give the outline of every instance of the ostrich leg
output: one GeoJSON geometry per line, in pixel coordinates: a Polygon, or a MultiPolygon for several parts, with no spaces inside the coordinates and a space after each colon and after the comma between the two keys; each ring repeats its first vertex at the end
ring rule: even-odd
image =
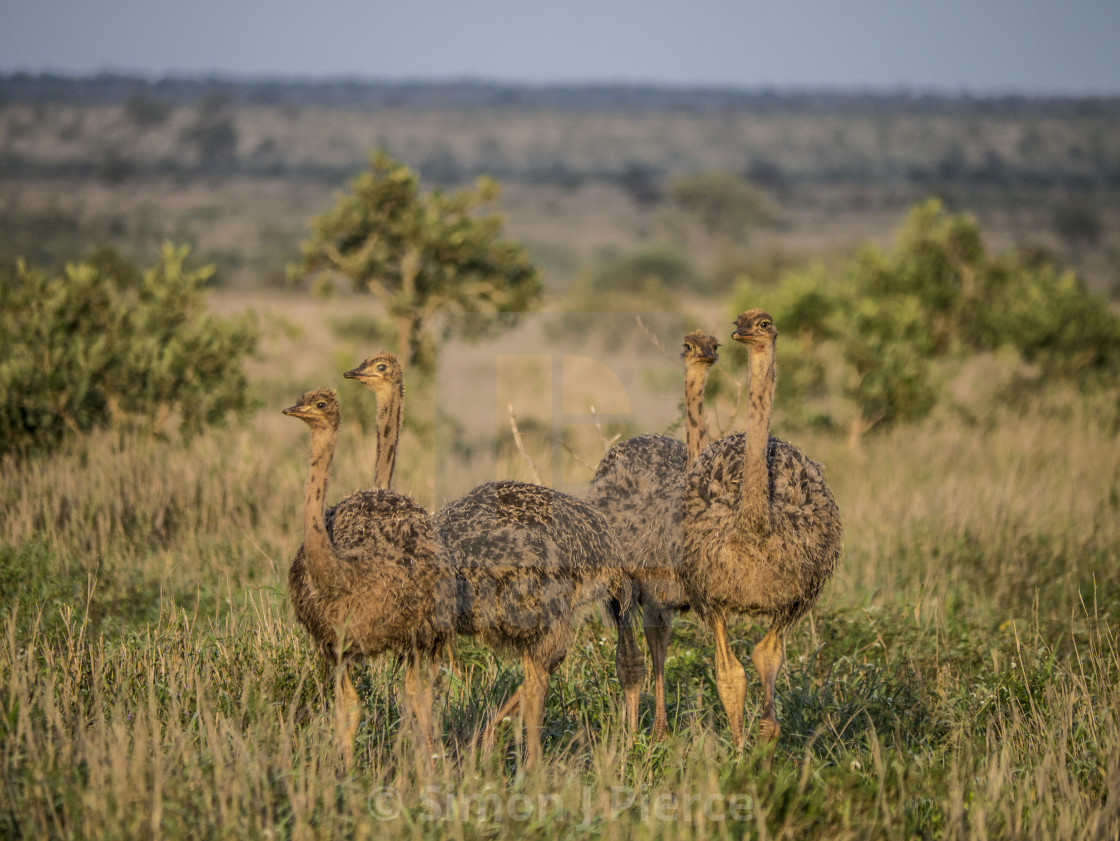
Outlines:
{"type": "Polygon", "coordinates": [[[525,679],[520,690],[522,697],[522,714],[524,723],[526,760],[525,767],[532,767],[538,764],[542,757],[542,731],[546,705],[548,681],[550,674],[528,658],[524,658],[525,679]]]}
{"type": "Polygon", "coordinates": [[[636,640],[631,615],[635,608],[633,600],[628,610],[624,612],[616,600],[612,600],[610,604],[611,612],[616,624],[618,636],[618,642],[616,650],[616,672],[623,691],[624,703],[624,724],[631,735],[637,728],[640,693],[645,675],[644,659],[636,640]]]}
{"type": "Polygon", "coordinates": [[[761,736],[765,740],[776,740],[781,730],[775,717],[774,700],[776,678],[784,662],[784,628],[775,623],[764,637],[755,647],[752,652],[752,661],[761,678],[764,696],[764,702],[760,727],[761,736]]]}
{"type": "Polygon", "coordinates": [[[342,756],[346,767],[352,766],[354,751],[354,743],[360,722],[360,700],[349,675],[349,665],[344,662],[336,669],[335,686],[335,703],[338,726],[337,731],[340,735],[342,756]]]}
{"type": "Polygon", "coordinates": [[[655,700],[654,706],[655,712],[652,734],[655,739],[663,738],[667,734],[668,726],[665,708],[665,693],[664,670],[672,628],[673,610],[656,610],[646,617],[645,634],[651,657],[655,700]]]}
{"type": "Polygon", "coordinates": [[[745,670],[732,651],[727,634],[725,619],[721,616],[713,618],[712,625],[715,636],[715,664],[717,692],[728,716],[733,742],[740,749],[743,744],[743,718],[746,696],[746,677],[745,670]]]}
{"type": "Polygon", "coordinates": [[[410,654],[403,684],[403,691],[418,743],[430,763],[437,754],[435,734],[433,730],[431,676],[428,672],[423,656],[414,650],[410,654]]]}

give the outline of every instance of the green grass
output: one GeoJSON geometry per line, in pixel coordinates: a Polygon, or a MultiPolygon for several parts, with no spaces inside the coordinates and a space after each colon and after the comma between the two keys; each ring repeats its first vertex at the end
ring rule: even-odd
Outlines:
{"type": "MultiPolygon", "coordinates": [[[[651,698],[643,697],[641,731],[630,740],[621,725],[612,630],[592,614],[551,685],[542,766],[523,771],[517,726],[502,726],[495,754],[483,755],[476,743],[479,727],[518,681],[520,668],[463,639],[453,668],[441,671],[437,696],[445,753],[432,770],[417,760],[400,720],[396,665],[384,660],[361,665],[354,676],[364,707],[354,766],[342,765],[328,712],[331,682],[286,602],[286,565],[300,538],[297,513],[306,455],[305,431],[267,406],[242,429],[214,430],[189,445],[100,435],[47,459],[5,464],[0,500],[0,838],[151,838],[625,838],[1111,838],[1120,832],[1120,516],[1120,451],[1103,402],[1057,394],[1032,409],[995,411],[982,429],[947,416],[866,443],[861,452],[824,435],[797,441],[825,464],[846,520],[846,556],[822,603],[792,633],[777,691],[782,734],[776,744],[733,749],[713,684],[710,633],[689,614],[678,620],[667,666],[669,739],[650,741],[651,698]]],[[[333,494],[363,486],[370,459],[337,463],[333,494]]],[[[733,647],[745,663],[761,629],[744,622],[731,627],[733,647]]],[[[402,451],[401,485],[422,484],[425,458],[402,451]]],[[[748,733],[755,731],[760,686],[749,667],[748,733]]],[[[359,429],[347,427],[341,447],[369,449],[359,429]]]]}
{"type": "Polygon", "coordinates": [[[311,648],[293,623],[281,594],[262,590],[234,608],[203,619],[167,603],[146,630],[91,638],[81,609],[62,614],[60,631],[47,640],[33,622],[21,639],[17,614],[6,620],[0,699],[4,799],[8,805],[0,825],[10,837],[241,837],[374,834],[379,837],[577,835],[586,821],[595,836],[678,837],[699,830],[720,836],[941,837],[1106,837],[1118,827],[1114,803],[1120,735],[1117,711],[1120,660],[1110,626],[1095,615],[1082,616],[1087,635],[1075,658],[1061,657],[1037,627],[1010,627],[991,635],[963,625],[940,633],[895,610],[825,610],[814,616],[818,639],[805,627],[794,638],[781,688],[783,733],[775,747],[751,745],[742,755],[730,747],[707,665],[706,635],[687,622],[669,665],[671,739],[649,742],[650,709],[643,708],[644,731],[628,746],[619,720],[609,637],[592,621],[552,685],[544,767],[521,774],[515,727],[504,729],[496,756],[482,756],[472,742],[483,716],[517,680],[515,672],[473,646],[460,646],[457,674],[441,675],[445,755],[432,773],[419,766],[400,734],[392,666],[380,663],[361,668],[356,682],[365,704],[355,768],[343,769],[323,705],[324,687],[311,648]],[[467,809],[450,815],[447,802],[467,809]],[[746,813],[731,821],[732,805],[746,813]]]}

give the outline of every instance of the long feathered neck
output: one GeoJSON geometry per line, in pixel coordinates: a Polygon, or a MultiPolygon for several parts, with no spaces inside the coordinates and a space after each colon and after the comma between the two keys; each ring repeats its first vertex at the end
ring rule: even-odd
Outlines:
{"type": "Polygon", "coordinates": [[[394,474],[400,430],[402,423],[404,399],[404,382],[387,389],[387,395],[378,395],[377,428],[377,451],[374,484],[375,489],[390,490],[394,474]]]}
{"type": "Polygon", "coordinates": [[[304,513],[304,547],[313,582],[321,589],[327,586],[337,565],[335,549],[327,534],[325,518],[325,501],[338,433],[336,429],[314,427],[311,436],[311,455],[308,478],[305,488],[304,513]]]}
{"type": "Polygon", "coordinates": [[[765,536],[771,532],[769,473],[767,461],[768,440],[776,377],[776,367],[774,341],[760,345],[750,345],[748,426],[745,438],[745,447],[739,516],[737,527],[744,536],[765,536]]]}
{"type": "Polygon", "coordinates": [[[709,444],[704,409],[704,391],[711,365],[699,364],[686,365],[685,384],[686,436],[689,463],[694,462],[700,453],[709,444]]]}

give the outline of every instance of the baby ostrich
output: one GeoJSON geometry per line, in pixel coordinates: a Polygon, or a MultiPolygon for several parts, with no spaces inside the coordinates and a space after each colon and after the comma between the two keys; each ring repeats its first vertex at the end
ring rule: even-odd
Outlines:
{"type": "Polygon", "coordinates": [[[607,520],[581,500],[545,487],[514,481],[493,481],[482,485],[442,508],[434,517],[438,540],[446,549],[456,577],[455,633],[474,636],[493,649],[521,657],[525,680],[490,721],[485,742],[491,741],[495,724],[520,706],[525,730],[526,765],[533,765],[541,758],[541,737],[549,678],[562,662],[573,637],[575,622],[586,609],[612,596],[629,609],[629,588],[622,571],[618,546],[607,520]]]}
{"type": "MultiPolygon", "coordinates": [[[[457,634],[472,635],[493,649],[521,656],[525,674],[523,683],[504,704],[487,729],[489,740],[494,724],[521,707],[526,735],[526,764],[539,761],[548,679],[564,659],[573,635],[575,621],[586,608],[612,596],[628,604],[628,589],[622,575],[617,544],[606,521],[596,511],[574,497],[538,485],[506,481],[485,483],[440,510],[434,518],[437,540],[446,554],[439,559],[449,565],[437,590],[435,614],[457,634]]],[[[381,352],[346,374],[378,392],[378,480],[391,475],[393,459],[383,441],[396,442],[402,415],[398,408],[403,398],[403,373],[394,355],[381,352]]]]}
{"type": "MultiPolygon", "coordinates": [[[[620,542],[627,576],[632,580],[634,602],[641,606],[645,634],[651,657],[655,698],[653,737],[663,737],[667,729],[664,684],[664,668],[674,612],[684,605],[684,595],[675,577],[681,551],[681,505],[685,472],[708,442],[703,403],[704,388],[712,365],[718,360],[717,339],[698,330],[684,336],[686,445],[666,435],[643,435],[617,444],[605,454],[590,485],[587,501],[607,518],[620,542]]],[[[626,724],[631,731],[637,729],[638,703],[645,663],[636,643],[630,621],[621,616],[617,602],[610,606],[618,628],[617,670],[624,694],[626,724]]]]}
{"type": "Polygon", "coordinates": [[[776,371],[775,348],[777,333],[770,315],[758,308],[740,314],[732,338],[747,346],[749,354],[748,432],[725,437],[706,448],[686,475],[684,498],[684,555],[679,575],[690,605],[714,628],[716,683],[737,746],[743,743],[742,719],[746,694],[746,672],[731,650],[725,625],[729,615],[741,613],[768,618],[772,627],[752,651],[752,660],[760,676],[764,694],[761,736],[775,740],[780,730],[774,711],[775,680],[784,660],[784,641],[787,630],[814,605],[843,551],[840,513],[819,466],[791,444],[769,437],[776,371]]]}
{"type": "Polygon", "coordinates": [[[431,519],[424,509],[406,497],[383,490],[357,492],[325,511],[328,482],[340,425],[340,406],[334,389],[323,388],[306,393],[283,414],[304,420],[311,428],[311,457],[303,510],[304,540],[289,570],[289,591],[295,614],[319,645],[327,661],[336,666],[335,705],[343,735],[343,755],[350,761],[359,717],[358,697],[349,676],[349,663],[356,658],[391,652],[408,660],[404,686],[405,703],[422,744],[430,756],[434,748],[431,720],[431,689],[423,673],[425,657],[442,641],[432,615],[436,587],[442,568],[431,519]]]}

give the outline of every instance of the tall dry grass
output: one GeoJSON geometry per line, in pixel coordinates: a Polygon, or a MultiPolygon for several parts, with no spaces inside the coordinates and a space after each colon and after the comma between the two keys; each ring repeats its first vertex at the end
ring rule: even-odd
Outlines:
{"type": "MultiPolygon", "coordinates": [[[[641,733],[628,741],[619,716],[612,630],[593,616],[552,683],[543,766],[524,772],[515,728],[503,728],[495,755],[477,750],[478,727],[517,680],[517,667],[461,640],[455,670],[441,672],[438,696],[445,754],[431,770],[418,761],[401,729],[393,663],[377,662],[357,670],[363,717],[354,767],[342,764],[329,722],[330,683],[287,605],[285,569],[300,539],[297,515],[307,455],[306,430],[278,414],[290,400],[279,371],[258,385],[267,403],[242,425],[214,430],[187,444],[102,434],[47,459],[5,463],[0,496],[0,834],[6,837],[289,838],[557,837],[1108,838],[1120,833],[1120,573],[1120,458],[1114,401],[1056,393],[1022,406],[995,407],[971,419],[947,410],[922,426],[868,439],[860,452],[823,433],[788,436],[824,464],[846,520],[846,555],[824,600],[793,634],[778,691],[783,734],[777,744],[733,751],[712,681],[710,635],[691,616],[680,619],[667,666],[671,738],[651,744],[648,699],[641,733]]],[[[422,496],[433,486],[432,464],[467,478],[481,449],[486,469],[514,475],[522,468],[516,448],[492,445],[501,417],[438,453],[422,448],[424,422],[409,430],[397,484],[422,496]]],[[[374,454],[359,422],[364,395],[339,383],[348,413],[331,491],[336,497],[368,484],[374,454]]],[[[555,453],[552,421],[528,400],[518,410],[528,451],[542,461],[555,453]]],[[[744,622],[732,627],[733,646],[744,660],[761,630],[744,622]]],[[[408,393],[422,420],[435,398],[418,383],[408,393]]],[[[591,436],[581,457],[592,464],[602,443],[591,436]]]]}

